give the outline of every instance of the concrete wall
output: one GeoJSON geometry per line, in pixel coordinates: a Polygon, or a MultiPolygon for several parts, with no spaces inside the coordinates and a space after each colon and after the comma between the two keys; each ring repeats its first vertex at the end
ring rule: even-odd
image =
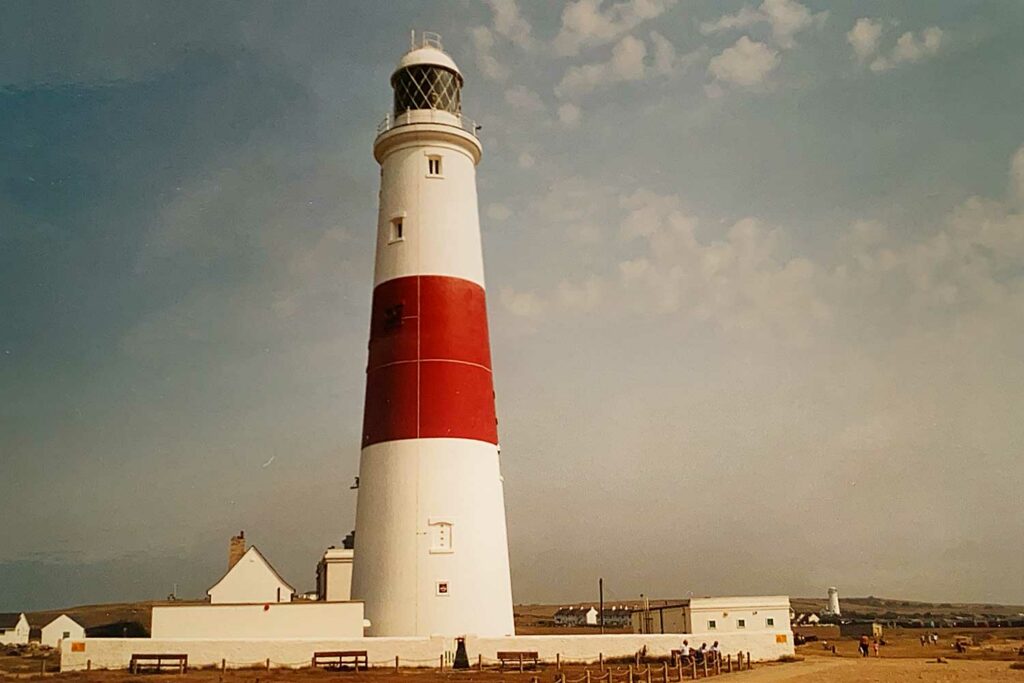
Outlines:
{"type": "Polygon", "coordinates": [[[692,633],[713,635],[720,632],[739,632],[766,631],[784,633],[790,633],[790,604],[787,596],[744,596],[736,597],[694,598],[690,600],[689,611],[689,623],[692,633]]]}
{"type": "Polygon", "coordinates": [[[276,604],[228,604],[153,606],[151,630],[153,639],[271,639],[300,638],[338,639],[361,638],[363,634],[363,605],[359,602],[294,602],[276,604]]]}
{"type": "Polygon", "coordinates": [[[334,601],[347,601],[351,599],[351,590],[352,570],[354,551],[349,549],[328,548],[317,567],[317,592],[319,600],[334,601]]]}
{"type": "MultiPolygon", "coordinates": [[[[132,653],[188,653],[190,666],[219,666],[223,658],[229,667],[262,666],[268,658],[272,667],[301,667],[309,665],[313,652],[328,650],[366,650],[372,666],[394,666],[394,657],[398,654],[402,666],[437,666],[439,659],[455,651],[454,639],[435,636],[403,638],[368,638],[328,640],[179,640],[157,639],[89,639],[74,642],[61,650],[62,671],[84,670],[89,662],[94,669],[124,669],[128,666],[132,653]]],[[[693,643],[701,636],[673,634],[665,635],[612,634],[608,635],[518,636],[503,638],[467,637],[467,651],[472,662],[481,654],[485,662],[492,663],[499,650],[536,650],[543,660],[553,662],[558,654],[563,661],[596,662],[599,657],[628,656],[645,647],[654,656],[667,655],[679,646],[685,636],[693,643]]],[[[775,633],[715,633],[723,653],[749,652],[754,660],[765,661],[793,654],[792,637],[780,643],[775,633]]]]}
{"type": "Polygon", "coordinates": [[[80,640],[85,638],[85,631],[82,626],[66,615],[61,615],[41,629],[41,637],[40,644],[55,648],[60,646],[61,641],[66,633],[68,639],[80,640]]]}

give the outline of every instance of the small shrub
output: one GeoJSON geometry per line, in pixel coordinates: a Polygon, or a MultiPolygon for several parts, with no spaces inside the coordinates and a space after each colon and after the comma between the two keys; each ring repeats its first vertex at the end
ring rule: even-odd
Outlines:
{"type": "Polygon", "coordinates": [[[1013,662],[1015,663],[1011,663],[1009,668],[1013,670],[1024,670],[1024,662],[1013,662]]]}

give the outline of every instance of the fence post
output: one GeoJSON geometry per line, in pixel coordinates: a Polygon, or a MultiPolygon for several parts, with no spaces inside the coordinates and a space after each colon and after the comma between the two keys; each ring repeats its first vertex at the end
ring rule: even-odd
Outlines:
{"type": "Polygon", "coordinates": [[[752,664],[750,652],[748,650],[747,655],[747,668],[749,671],[752,667],[752,664]]]}
{"type": "Polygon", "coordinates": [[[523,654],[520,652],[518,656],[519,671],[521,674],[524,670],[524,665],[523,654]]]}
{"type": "Polygon", "coordinates": [[[399,655],[395,655],[395,670],[397,674],[399,670],[399,655]]]}
{"type": "Polygon", "coordinates": [[[442,655],[439,655],[439,670],[442,671],[444,670],[444,654],[440,654],[442,655]]]}
{"type": "Polygon", "coordinates": [[[46,663],[45,657],[41,658],[40,659],[40,675],[41,675],[45,676],[45,661],[46,663]]]}
{"type": "Polygon", "coordinates": [[[603,653],[599,653],[599,663],[600,669],[603,674],[604,671],[604,666],[603,653]]]}
{"type": "Polygon", "coordinates": [[[667,662],[662,662],[663,674],[663,683],[669,683],[669,666],[667,662]]]}
{"type": "Polygon", "coordinates": [[[714,665],[716,675],[721,675],[721,659],[720,654],[716,654],[714,665]]]}
{"type": "Polygon", "coordinates": [[[646,683],[652,683],[652,678],[651,665],[649,664],[647,665],[646,674],[646,683]]]}
{"type": "Polygon", "coordinates": [[[676,664],[678,679],[681,682],[683,679],[683,670],[682,659],[683,658],[679,657],[676,664]]]}
{"type": "Polygon", "coordinates": [[[482,671],[482,654],[478,654],[478,671],[482,671]]]}
{"type": "Polygon", "coordinates": [[[697,676],[697,669],[696,660],[692,658],[691,663],[691,679],[696,680],[697,676]]]}
{"type": "Polygon", "coordinates": [[[87,671],[91,671],[91,659],[89,659],[87,660],[86,669],[87,671]]]}
{"type": "Polygon", "coordinates": [[[560,653],[556,653],[556,668],[557,670],[561,670],[561,668],[560,653]]]}
{"type": "Polygon", "coordinates": [[[628,673],[628,677],[627,679],[628,683],[634,683],[633,672],[633,665],[630,665],[629,668],[628,673]]]}
{"type": "Polygon", "coordinates": [[[635,664],[637,668],[639,668],[640,662],[640,654],[638,650],[635,654],[635,664]]]}
{"type": "Polygon", "coordinates": [[[702,661],[703,671],[704,677],[707,678],[708,676],[708,666],[706,654],[702,661]]]}
{"type": "Polygon", "coordinates": [[[589,670],[589,668],[588,668],[586,669],[585,670],[585,683],[591,683],[591,674],[589,670]]]}
{"type": "Polygon", "coordinates": [[[265,668],[268,672],[270,669],[270,659],[268,658],[266,658],[265,663],[265,668]]]}
{"type": "Polygon", "coordinates": [[[226,668],[226,659],[222,657],[221,666],[221,673],[225,672],[226,668]]]}
{"type": "Polygon", "coordinates": [[[732,671],[732,663],[731,654],[727,654],[726,664],[727,666],[727,670],[730,674],[732,671]]]}

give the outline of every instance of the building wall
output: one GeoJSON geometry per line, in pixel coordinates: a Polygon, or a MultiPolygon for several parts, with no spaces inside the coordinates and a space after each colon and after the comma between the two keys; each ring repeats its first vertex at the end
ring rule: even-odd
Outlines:
{"type": "Polygon", "coordinates": [[[28,644],[30,628],[23,614],[21,619],[13,629],[5,630],[0,630],[0,643],[5,644],[28,644]]]}
{"type": "Polygon", "coordinates": [[[65,632],[69,634],[68,639],[80,640],[85,638],[85,631],[82,626],[66,615],[61,615],[52,621],[41,629],[41,644],[50,647],[59,647],[65,632]]]}
{"type": "MultiPolygon", "coordinates": [[[[261,665],[269,658],[273,667],[301,667],[309,665],[313,652],[327,650],[366,650],[372,666],[393,667],[396,654],[402,666],[436,667],[439,659],[456,651],[454,638],[433,637],[336,639],[332,640],[245,640],[89,639],[74,642],[72,647],[61,648],[61,671],[84,670],[89,664],[94,669],[124,669],[128,666],[132,653],[188,653],[190,666],[220,666],[222,658],[230,668],[261,665]]],[[[466,638],[467,652],[471,661],[481,654],[486,662],[493,662],[499,650],[536,650],[543,660],[553,662],[558,655],[563,661],[596,662],[599,657],[628,656],[644,648],[653,656],[666,656],[680,645],[683,635],[594,634],[590,635],[513,636],[506,638],[466,638]]],[[[716,634],[723,653],[749,652],[754,661],[766,661],[793,654],[792,640],[780,643],[772,633],[752,633],[716,634]]]]}
{"type": "Polygon", "coordinates": [[[789,634],[789,640],[792,640],[789,617],[790,604],[787,596],[767,596],[745,597],[691,598],[688,610],[691,633],[712,635],[722,632],[767,632],[789,634]]]}
{"type": "Polygon", "coordinates": [[[360,638],[363,634],[363,605],[358,602],[295,602],[275,604],[181,605],[152,607],[151,633],[154,639],[202,639],[206,640],[308,638],[360,638]]]}
{"type": "Polygon", "coordinates": [[[264,603],[291,602],[291,587],[280,581],[255,552],[248,552],[209,592],[212,604],[264,603]]]}
{"type": "Polygon", "coordinates": [[[331,548],[326,551],[318,567],[318,599],[329,601],[347,601],[351,599],[351,590],[352,568],[354,551],[350,549],[343,549],[331,548]]]}
{"type": "Polygon", "coordinates": [[[687,606],[679,605],[679,606],[660,608],[652,608],[646,613],[642,610],[637,610],[632,613],[631,618],[633,633],[689,633],[691,629],[688,620],[687,606]]]}

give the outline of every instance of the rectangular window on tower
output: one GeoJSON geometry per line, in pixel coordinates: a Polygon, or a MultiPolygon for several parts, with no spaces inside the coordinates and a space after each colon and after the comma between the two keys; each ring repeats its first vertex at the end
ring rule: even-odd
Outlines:
{"type": "Polygon", "coordinates": [[[430,554],[445,554],[454,552],[452,534],[453,524],[451,519],[443,518],[432,518],[429,520],[430,554]]]}
{"type": "Polygon", "coordinates": [[[397,217],[392,219],[390,227],[389,243],[392,243],[404,240],[404,217],[397,217]]]}
{"type": "Polygon", "coordinates": [[[442,158],[437,155],[431,155],[427,157],[428,163],[428,177],[442,177],[442,158]]]}

